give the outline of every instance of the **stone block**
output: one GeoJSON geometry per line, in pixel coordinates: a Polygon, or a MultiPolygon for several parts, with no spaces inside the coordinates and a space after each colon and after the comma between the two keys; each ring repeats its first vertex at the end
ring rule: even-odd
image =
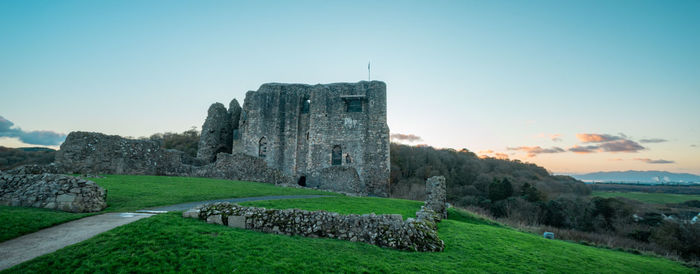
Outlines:
{"type": "Polygon", "coordinates": [[[233,216],[228,216],[228,225],[229,227],[242,228],[244,229],[246,225],[246,220],[245,216],[239,216],[231,215],[233,216]]]}
{"type": "Polygon", "coordinates": [[[213,216],[208,216],[206,220],[208,224],[209,223],[218,224],[223,225],[222,216],[220,215],[211,215],[213,216]]]}
{"type": "Polygon", "coordinates": [[[56,202],[59,203],[70,203],[74,201],[75,199],[75,195],[67,194],[63,194],[58,196],[57,195],[56,202]]]}
{"type": "Polygon", "coordinates": [[[188,218],[195,218],[195,219],[199,218],[199,215],[200,211],[195,209],[191,209],[184,212],[183,213],[183,217],[188,218]]]}

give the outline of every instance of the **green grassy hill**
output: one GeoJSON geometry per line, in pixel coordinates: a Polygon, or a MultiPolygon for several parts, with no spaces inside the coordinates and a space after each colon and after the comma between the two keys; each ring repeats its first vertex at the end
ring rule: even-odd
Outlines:
{"type": "MultiPolygon", "coordinates": [[[[7,272],[267,272],[526,272],[564,272],[685,273],[693,273],[692,269],[667,259],[587,246],[556,240],[547,240],[539,236],[521,232],[477,217],[465,211],[450,209],[450,218],[439,223],[439,235],[445,242],[445,252],[431,253],[409,252],[377,247],[369,244],[330,239],[275,235],[205,223],[199,220],[182,218],[178,212],[159,215],[132,223],[101,234],[91,239],[11,268],[7,272]]],[[[326,198],[247,202],[246,205],[274,208],[295,208],[335,211],[342,213],[396,213],[412,218],[422,202],[405,200],[338,196],[326,198]]],[[[125,189],[138,190],[137,182],[149,181],[159,177],[133,176],[108,176],[109,182],[99,182],[118,198],[125,189]],[[123,188],[113,188],[116,184],[123,188]]],[[[212,188],[216,193],[199,193],[203,197],[210,195],[237,195],[236,191],[222,191],[212,188]]],[[[158,191],[172,192],[150,189],[147,201],[160,200],[158,191]]],[[[276,188],[280,195],[305,189],[276,188]]],[[[125,206],[119,203],[109,204],[115,208],[131,208],[136,205],[125,206]]],[[[261,193],[270,193],[269,186],[260,184],[261,193]]],[[[225,184],[237,185],[248,183],[229,181],[225,184]]],[[[246,185],[251,194],[257,187],[246,185]]]]}

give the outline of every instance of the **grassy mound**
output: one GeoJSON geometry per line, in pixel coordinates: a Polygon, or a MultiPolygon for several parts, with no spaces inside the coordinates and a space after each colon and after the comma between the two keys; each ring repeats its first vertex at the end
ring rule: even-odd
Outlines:
{"type": "Polygon", "coordinates": [[[591,194],[595,196],[607,198],[614,197],[621,197],[636,200],[647,203],[663,204],[672,203],[681,203],[686,201],[695,200],[700,200],[700,195],[679,194],[659,193],[631,192],[614,192],[600,191],[596,191],[591,194]]]}
{"type": "MultiPolygon", "coordinates": [[[[141,220],[101,234],[91,239],[14,267],[8,272],[30,272],[51,270],[57,272],[287,272],[521,272],[577,272],[594,273],[605,272],[644,273],[648,272],[689,273],[694,271],[670,260],[586,246],[555,240],[547,240],[535,235],[524,233],[477,218],[467,212],[450,209],[450,219],[439,223],[439,234],[447,246],[444,252],[432,253],[405,252],[366,244],[337,240],[268,234],[206,223],[193,219],[182,218],[179,213],[169,213],[141,220]]],[[[282,208],[297,207],[313,210],[320,209],[360,214],[374,212],[402,214],[406,217],[412,217],[421,202],[388,199],[339,197],[302,200],[286,200],[247,202],[248,205],[282,208]]]]}

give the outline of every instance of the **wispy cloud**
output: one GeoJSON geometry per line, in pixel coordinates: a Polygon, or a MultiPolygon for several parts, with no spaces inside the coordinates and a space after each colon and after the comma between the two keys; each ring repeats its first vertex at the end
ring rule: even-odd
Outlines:
{"type": "Polygon", "coordinates": [[[422,138],[419,136],[411,134],[407,134],[395,133],[396,134],[391,134],[391,139],[394,140],[400,141],[415,142],[422,141],[422,138]]]}
{"type": "Polygon", "coordinates": [[[560,142],[564,140],[560,137],[563,135],[559,134],[549,134],[541,133],[537,135],[538,138],[542,138],[549,139],[552,141],[556,142],[560,142]]]}
{"type": "Polygon", "coordinates": [[[640,139],[639,142],[642,143],[659,143],[666,142],[669,140],[658,138],[653,138],[649,139],[640,139]]]}
{"type": "Polygon", "coordinates": [[[576,136],[581,142],[588,143],[597,143],[613,141],[623,139],[623,137],[621,136],[615,136],[607,134],[598,134],[586,133],[582,133],[580,134],[576,134],[576,136]]]}
{"type": "Polygon", "coordinates": [[[582,154],[593,153],[597,152],[600,148],[599,146],[591,145],[583,146],[575,145],[567,150],[576,153],[582,154]]]}
{"type": "Polygon", "coordinates": [[[61,144],[65,140],[66,136],[65,134],[45,130],[37,131],[25,131],[18,127],[13,127],[14,123],[0,116],[0,137],[6,137],[17,138],[24,143],[28,144],[39,145],[53,146],[61,144]]]}
{"type": "Polygon", "coordinates": [[[551,134],[550,137],[551,140],[555,142],[560,142],[564,140],[561,138],[561,134],[551,134]]]}
{"type": "Polygon", "coordinates": [[[625,152],[632,153],[647,149],[638,143],[630,139],[625,135],[621,133],[618,136],[607,134],[581,133],[576,135],[579,140],[585,144],[591,144],[589,145],[576,145],[568,149],[568,150],[572,152],[586,154],[584,153],[605,152],[625,152]]]}
{"type": "Polygon", "coordinates": [[[538,155],[538,154],[547,153],[558,153],[565,152],[565,150],[559,147],[543,148],[539,146],[530,147],[526,146],[521,146],[519,147],[508,147],[507,150],[517,151],[521,151],[526,152],[528,157],[534,157],[538,155]]]}
{"type": "Polygon", "coordinates": [[[669,160],[660,159],[654,160],[647,158],[637,158],[633,159],[636,160],[651,164],[670,164],[675,163],[675,161],[669,160]]]}
{"type": "Polygon", "coordinates": [[[609,152],[637,152],[646,148],[633,141],[629,140],[617,140],[615,141],[607,142],[599,145],[602,151],[609,152]]]}

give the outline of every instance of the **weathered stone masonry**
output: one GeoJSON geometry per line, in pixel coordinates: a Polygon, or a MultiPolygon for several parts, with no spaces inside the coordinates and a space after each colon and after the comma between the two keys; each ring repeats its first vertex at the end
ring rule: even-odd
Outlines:
{"type": "Polygon", "coordinates": [[[230,144],[232,153],[241,153],[263,159],[268,166],[281,170],[284,174],[293,177],[299,185],[352,193],[387,196],[389,172],[389,131],[386,121],[386,85],[380,81],[354,83],[341,83],[322,85],[286,84],[271,83],[262,85],[257,91],[248,91],[242,109],[238,108],[237,100],[232,102],[226,118],[222,104],[216,103],[210,108],[209,115],[203,127],[198,157],[210,161],[215,157],[210,153],[215,150],[225,152],[230,144]],[[232,144],[227,141],[222,132],[226,127],[231,128],[232,144]]]}
{"type": "Polygon", "coordinates": [[[57,174],[18,174],[0,173],[0,205],[34,207],[61,210],[71,212],[95,212],[100,211],[106,207],[106,191],[93,182],[75,177],[57,174]]]}
{"type": "Polygon", "coordinates": [[[307,186],[335,190],[371,194],[386,196],[389,173],[389,131],[386,122],[386,87],[384,83],[375,81],[354,84],[304,85],[264,84],[257,92],[248,92],[242,111],[248,116],[241,124],[242,145],[234,149],[250,155],[260,153],[259,138],[267,138],[268,150],[265,158],[268,165],[281,169],[285,174],[290,174],[300,179],[305,176],[307,186]]]}
{"type": "MultiPolygon", "coordinates": [[[[188,176],[264,182],[275,184],[288,185],[293,183],[293,179],[276,169],[267,166],[262,159],[244,154],[219,154],[215,162],[206,164],[201,160],[190,157],[178,150],[161,149],[158,142],[150,140],[132,140],[98,133],[82,132],[71,132],[67,137],[56,156],[56,165],[52,169],[60,170],[61,173],[100,174],[127,174],[150,175],[188,176]]],[[[52,166],[46,166],[37,169],[44,170],[52,166]]]]}
{"type": "Polygon", "coordinates": [[[438,195],[428,195],[424,205],[416,214],[416,218],[410,218],[403,220],[402,216],[397,214],[379,215],[372,214],[358,215],[353,214],[345,215],[323,211],[310,211],[295,209],[270,209],[250,207],[243,207],[235,204],[225,203],[216,203],[203,205],[184,212],[183,217],[200,219],[215,224],[226,225],[230,227],[250,229],[262,232],[289,235],[299,235],[307,237],[321,237],[363,242],[375,245],[403,250],[420,251],[442,251],[445,243],[437,237],[437,223],[447,216],[444,201],[444,181],[444,177],[430,177],[426,185],[426,190],[438,195]],[[436,212],[432,209],[436,208],[443,211],[436,212]]]}

